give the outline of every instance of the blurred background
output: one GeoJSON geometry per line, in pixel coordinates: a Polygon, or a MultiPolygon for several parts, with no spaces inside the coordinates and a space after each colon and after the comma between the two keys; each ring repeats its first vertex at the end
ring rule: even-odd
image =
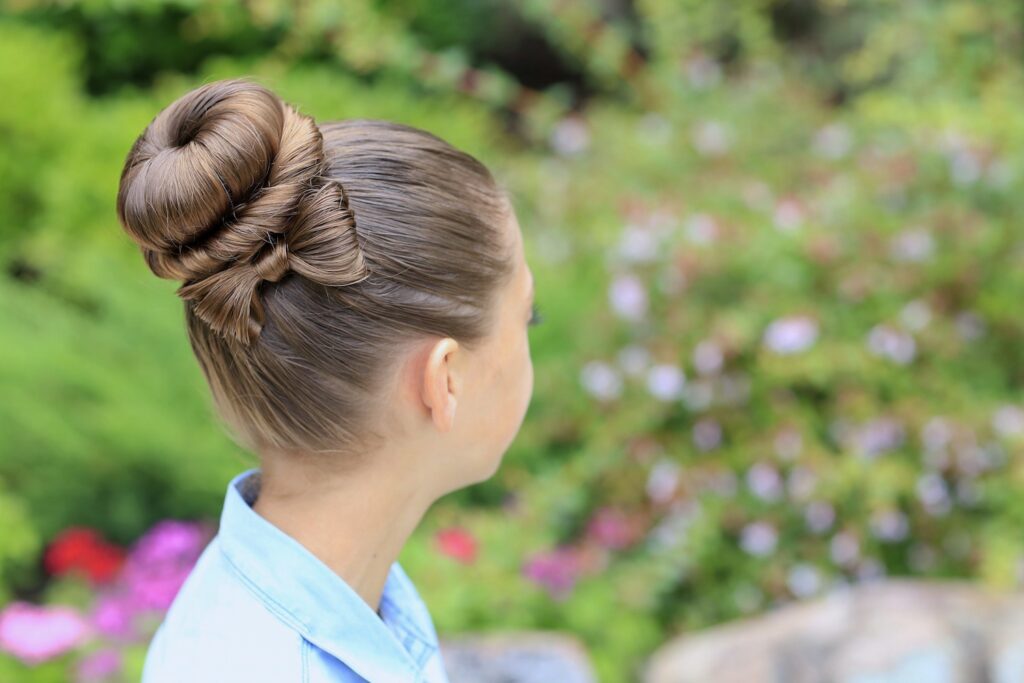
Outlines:
{"type": "Polygon", "coordinates": [[[0,18],[0,660],[1,681],[138,681],[148,639],[196,556],[214,531],[228,480],[257,461],[232,443],[214,417],[206,385],[187,343],[176,283],[155,278],[116,221],[115,197],[122,164],[133,140],[161,109],[199,83],[250,75],[320,121],[354,117],[386,118],[425,128],[483,160],[513,195],[545,322],[531,330],[536,390],[523,427],[494,479],[439,500],[399,558],[429,606],[441,636],[512,629],[560,631],[581,640],[602,682],[636,680],[650,654],[672,638],[885,577],[968,579],[981,587],[1013,591],[1024,583],[1024,315],[1024,239],[1019,225],[1024,134],[1024,6],[1009,0],[754,0],[738,3],[709,0],[83,0],[8,0],[0,18]]]}

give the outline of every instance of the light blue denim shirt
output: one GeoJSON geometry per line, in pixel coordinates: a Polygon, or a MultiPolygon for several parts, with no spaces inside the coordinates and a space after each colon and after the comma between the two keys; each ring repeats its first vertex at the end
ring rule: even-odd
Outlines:
{"type": "Polygon", "coordinates": [[[345,581],[305,547],[252,509],[260,484],[258,467],[240,473],[229,482],[217,534],[203,551],[154,634],[146,654],[142,683],[316,683],[339,682],[403,683],[448,683],[434,625],[426,606],[397,560],[391,565],[382,594],[379,616],[345,581]]]}

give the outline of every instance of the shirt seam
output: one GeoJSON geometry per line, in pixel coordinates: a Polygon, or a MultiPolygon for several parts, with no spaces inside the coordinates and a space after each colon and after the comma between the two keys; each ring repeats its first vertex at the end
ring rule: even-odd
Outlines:
{"type": "Polygon", "coordinates": [[[309,626],[293,613],[265,592],[240,569],[221,545],[220,550],[225,560],[234,573],[246,588],[250,590],[274,614],[283,620],[290,627],[301,631],[304,637],[310,630],[309,626]]]}
{"type": "Polygon", "coordinates": [[[309,658],[310,642],[304,637],[300,637],[301,645],[302,679],[303,683],[309,683],[309,658]]]}
{"type": "MultiPolygon", "coordinates": [[[[312,629],[297,616],[263,591],[257,584],[248,577],[244,573],[231,558],[224,547],[220,546],[221,553],[228,565],[245,587],[255,594],[271,612],[283,620],[288,626],[299,631],[300,638],[304,643],[308,643],[308,636],[312,629]]],[[[411,669],[418,683],[421,679],[425,663],[417,662],[417,666],[411,669]]],[[[308,683],[307,672],[307,659],[303,658],[304,681],[308,683]]],[[[304,648],[303,653],[308,653],[304,648]]]]}

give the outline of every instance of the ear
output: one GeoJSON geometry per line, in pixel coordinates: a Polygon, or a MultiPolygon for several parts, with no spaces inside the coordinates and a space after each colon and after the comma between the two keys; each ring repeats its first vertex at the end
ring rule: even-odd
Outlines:
{"type": "Polygon", "coordinates": [[[456,411],[457,399],[461,393],[461,379],[458,375],[459,344],[453,338],[443,338],[430,348],[424,367],[422,382],[422,400],[430,411],[430,416],[440,432],[448,432],[452,427],[456,411]]]}

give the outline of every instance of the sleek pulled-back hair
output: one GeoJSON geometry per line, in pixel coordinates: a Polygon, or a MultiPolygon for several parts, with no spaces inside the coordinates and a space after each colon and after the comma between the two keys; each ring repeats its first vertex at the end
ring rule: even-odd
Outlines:
{"type": "Polygon", "coordinates": [[[360,118],[319,124],[249,78],[216,81],[191,90],[161,111],[138,137],[127,156],[117,198],[118,218],[157,276],[183,282],[176,293],[185,300],[185,318],[190,343],[210,387],[217,410],[236,442],[252,451],[356,453],[383,436],[378,423],[384,398],[381,389],[393,375],[401,352],[428,335],[450,336],[471,350],[493,330],[499,291],[513,274],[512,244],[503,226],[510,216],[509,198],[482,163],[429,132],[390,121],[360,118]]]}

